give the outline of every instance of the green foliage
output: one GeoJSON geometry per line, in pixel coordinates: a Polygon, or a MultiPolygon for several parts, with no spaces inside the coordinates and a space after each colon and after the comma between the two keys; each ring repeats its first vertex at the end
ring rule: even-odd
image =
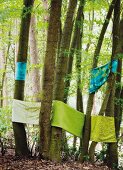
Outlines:
{"type": "Polygon", "coordinates": [[[102,162],[105,160],[107,151],[107,146],[105,145],[103,145],[103,147],[101,151],[99,152],[94,153],[96,154],[96,160],[100,160],[102,162]]]}
{"type": "Polygon", "coordinates": [[[108,9],[109,5],[107,1],[103,0],[99,1],[101,0],[90,0],[86,2],[85,10],[88,11],[92,11],[90,10],[95,9],[97,11],[99,11],[103,9],[108,9]]]}
{"type": "Polygon", "coordinates": [[[39,152],[39,139],[38,130],[39,132],[38,126],[26,125],[27,140],[28,146],[29,147],[31,156],[38,156],[39,152]]]}
{"type": "Polygon", "coordinates": [[[22,5],[22,2],[18,0],[4,0],[6,1],[2,1],[0,4],[0,21],[4,22],[11,18],[12,20],[12,18],[16,18],[20,16],[21,9],[22,5]]]}
{"type": "Polygon", "coordinates": [[[0,137],[5,138],[7,137],[8,133],[6,132],[10,132],[12,130],[11,119],[11,107],[3,107],[5,108],[0,108],[0,137]]]}
{"type": "MultiPolygon", "coordinates": [[[[80,152],[79,148],[71,146],[68,144],[67,144],[65,140],[62,140],[62,160],[65,161],[72,159],[73,160],[77,161],[79,157],[80,153],[80,152]]],[[[69,139],[70,141],[70,138],[73,138],[73,136],[69,136],[68,135],[67,140],[69,139]]]]}

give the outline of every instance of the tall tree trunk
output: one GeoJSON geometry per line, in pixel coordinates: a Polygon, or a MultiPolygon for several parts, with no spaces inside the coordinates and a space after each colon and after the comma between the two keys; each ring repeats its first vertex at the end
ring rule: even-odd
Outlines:
{"type": "MultiPolygon", "coordinates": [[[[84,14],[83,9],[84,11],[85,0],[81,0],[80,3],[80,5],[78,11],[78,23],[79,23],[77,27],[77,33],[76,48],[77,51],[76,56],[76,63],[77,79],[77,110],[83,113],[84,113],[83,104],[82,90],[81,87],[82,82],[81,81],[82,77],[81,76],[81,64],[82,64],[81,62],[82,58],[81,60],[82,56],[82,46],[83,30],[84,18],[84,14]]],[[[80,152],[83,152],[83,140],[80,139],[80,152]]]]}
{"type": "MultiPolygon", "coordinates": [[[[107,105],[110,97],[111,90],[113,85],[112,81],[112,77],[110,77],[108,81],[107,88],[106,90],[104,99],[102,105],[100,109],[99,115],[102,115],[103,116],[107,109],[107,105]]],[[[95,148],[97,144],[97,142],[93,141],[92,142],[89,149],[89,158],[91,162],[94,162],[94,158],[95,148]]]]}
{"type": "MultiPolygon", "coordinates": [[[[116,83],[115,98],[115,108],[113,109],[115,109],[114,113],[115,119],[116,135],[118,139],[120,127],[120,121],[121,107],[121,103],[117,101],[120,100],[121,90],[122,90],[121,83],[122,66],[122,58],[121,56],[118,60],[118,68],[116,78],[116,83]]],[[[119,31],[120,15],[120,5],[121,1],[119,0],[118,0],[115,7],[114,12],[113,30],[113,42],[112,53],[115,54],[115,53],[119,39],[119,31]]],[[[121,53],[123,53],[123,49],[120,50],[122,50],[121,53]]]]}
{"type": "Polygon", "coordinates": [[[67,103],[68,96],[69,90],[71,79],[72,74],[72,70],[74,55],[76,51],[77,37],[78,37],[77,33],[78,35],[78,29],[80,29],[80,27],[78,23],[80,22],[81,17],[82,13],[81,10],[82,12],[81,8],[82,8],[80,3],[77,13],[77,17],[76,18],[74,31],[72,40],[69,54],[68,61],[67,71],[66,75],[68,78],[65,82],[64,98],[64,102],[67,103]]]}
{"type": "Polygon", "coordinates": [[[10,29],[8,33],[8,43],[7,50],[5,54],[5,60],[4,58],[5,62],[4,60],[5,65],[5,69],[4,67],[5,71],[3,75],[3,83],[2,81],[3,87],[3,98],[4,96],[3,101],[3,106],[7,106],[8,104],[8,98],[7,100],[8,96],[7,83],[7,76],[6,75],[7,71],[7,67],[9,55],[10,45],[11,47],[11,41],[10,43],[11,39],[11,26],[10,29]]]}
{"type": "MultiPolygon", "coordinates": [[[[117,143],[109,143],[108,148],[108,160],[107,162],[109,167],[114,168],[114,167],[117,168],[118,164],[118,148],[117,143]]],[[[120,29],[118,47],[117,47],[115,52],[114,53],[117,58],[117,59],[122,60],[121,54],[122,56],[123,54],[123,30],[122,32],[123,28],[123,16],[122,19],[120,23],[120,29]]],[[[115,116],[116,134],[117,138],[118,136],[119,125],[118,127],[117,125],[117,119],[120,119],[120,115],[119,112],[115,112],[117,113],[113,112],[115,111],[114,107],[115,105],[113,107],[112,113],[111,111],[109,112],[110,116],[115,116]]],[[[116,93],[114,92],[113,96],[110,100],[111,103],[113,99],[114,102],[114,99],[116,93]]],[[[117,9],[120,9],[120,0],[119,1],[117,4],[117,9]]],[[[120,69],[122,68],[118,68],[118,70],[120,69]]],[[[114,87],[115,89],[115,85],[114,83],[114,87]]],[[[112,103],[114,104],[116,103],[112,103]]],[[[118,138],[117,139],[118,141],[118,138]]]]}
{"type": "Polygon", "coordinates": [[[49,159],[49,155],[50,137],[50,133],[51,129],[50,124],[50,118],[52,106],[53,88],[54,77],[55,65],[56,56],[58,43],[58,37],[60,26],[61,8],[62,4],[62,0],[52,0],[51,3],[50,13],[49,24],[48,32],[47,43],[45,58],[44,66],[43,87],[43,97],[41,103],[41,108],[39,120],[40,128],[40,153],[41,157],[45,159],[49,159]]]}
{"type": "MultiPolygon", "coordinates": [[[[43,0],[43,6],[46,12],[47,11],[48,13],[48,0],[43,0]]],[[[45,22],[48,22],[49,20],[49,15],[46,14],[43,19],[44,19],[45,22]]]]}
{"type": "Polygon", "coordinates": [[[0,52],[1,59],[0,66],[1,73],[0,74],[1,75],[0,78],[0,106],[2,109],[3,105],[3,90],[4,86],[3,88],[4,84],[6,71],[6,58],[5,51],[5,47],[3,47],[0,52]]]}
{"type": "MultiPolygon", "coordinates": [[[[115,54],[118,42],[119,36],[119,28],[120,12],[120,0],[117,0],[117,1],[114,8],[114,14],[113,29],[113,37],[112,52],[112,61],[115,54]]],[[[111,113],[115,110],[111,110],[111,108],[114,109],[114,105],[113,107],[114,101],[114,94],[113,94],[115,89],[113,89],[115,87],[109,85],[110,88],[107,87],[107,91],[103,102],[104,103],[101,108],[99,115],[103,115],[105,113],[106,116],[111,116],[111,113]],[[112,89],[112,92],[111,90],[112,89]]],[[[92,142],[90,147],[89,152],[90,159],[93,163],[94,159],[94,156],[95,148],[97,144],[97,142],[92,142]]],[[[110,78],[109,77],[108,84],[109,84],[114,81],[110,78]]],[[[112,116],[114,116],[113,114],[112,116]]]]}
{"type": "MultiPolygon", "coordinates": [[[[31,17],[31,11],[33,6],[34,0],[24,0],[23,4],[24,6],[22,14],[21,23],[19,39],[19,46],[17,58],[17,62],[27,62],[27,58],[28,46],[29,30],[31,17]]],[[[13,126],[15,141],[15,151],[16,155],[21,156],[27,156],[29,155],[29,151],[27,145],[26,134],[24,124],[20,123],[13,122],[13,126]]],[[[22,100],[24,99],[24,87],[25,81],[23,80],[15,80],[15,84],[14,97],[15,99],[22,100]]]]}
{"type": "Polygon", "coordinates": [[[38,50],[37,44],[36,29],[35,30],[36,24],[36,20],[35,15],[32,15],[31,19],[30,30],[30,40],[29,38],[30,42],[30,63],[32,66],[31,72],[30,73],[31,85],[30,89],[31,87],[31,96],[32,100],[37,101],[41,101],[40,92],[41,88],[40,90],[40,74],[38,65],[39,61],[38,50]]]}
{"type": "Polygon", "coordinates": [[[1,50],[1,60],[0,67],[1,71],[4,71],[1,73],[0,84],[1,88],[0,86],[1,95],[0,98],[1,96],[0,103],[1,107],[6,106],[7,106],[7,81],[6,77],[7,67],[7,62],[9,55],[10,46],[11,32],[11,27],[9,28],[8,37],[8,42],[7,51],[4,45],[3,48],[1,50]]]}
{"type": "MultiPolygon", "coordinates": [[[[92,34],[94,23],[94,9],[93,7],[92,14],[92,20],[91,17],[91,13],[89,11],[89,20],[90,24],[89,27],[89,32],[91,32],[92,34]]],[[[87,53],[91,44],[91,36],[89,34],[88,42],[85,50],[87,53]]]]}
{"type": "MultiPolygon", "coordinates": [[[[54,85],[54,90],[53,99],[56,100],[64,101],[64,81],[67,71],[68,57],[69,56],[65,54],[67,53],[68,54],[69,49],[70,45],[71,37],[73,26],[73,20],[74,14],[77,4],[77,0],[70,0],[66,19],[62,36],[60,49],[60,53],[58,57],[56,69],[56,73],[54,85]]],[[[51,159],[57,161],[61,161],[61,145],[62,129],[60,128],[52,127],[51,145],[50,146],[50,155],[51,159]]]]}
{"type": "MultiPolygon", "coordinates": [[[[91,119],[91,115],[93,104],[94,97],[95,93],[90,93],[92,94],[89,94],[88,102],[87,103],[87,107],[85,121],[84,133],[83,142],[84,152],[83,150],[83,155],[80,156],[82,157],[88,155],[88,148],[89,144],[90,132],[91,119]]],[[[115,4],[117,0],[113,0],[109,8],[109,11],[108,12],[102,28],[98,41],[94,54],[93,63],[92,68],[93,68],[97,67],[99,55],[101,48],[104,37],[106,31],[111,17],[115,4]]],[[[83,161],[83,158],[82,159],[83,161]]]]}

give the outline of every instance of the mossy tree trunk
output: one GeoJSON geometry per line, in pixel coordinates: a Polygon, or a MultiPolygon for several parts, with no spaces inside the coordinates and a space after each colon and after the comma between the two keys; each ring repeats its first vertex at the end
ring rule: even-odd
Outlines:
{"type": "MultiPolygon", "coordinates": [[[[54,90],[53,99],[56,100],[64,101],[64,90],[65,84],[64,86],[64,81],[67,71],[68,58],[68,54],[70,46],[72,30],[73,30],[73,25],[74,21],[73,20],[74,14],[77,4],[77,0],[70,0],[68,10],[64,27],[62,35],[60,49],[60,53],[57,60],[56,71],[56,73],[54,85],[54,90]]],[[[60,162],[61,160],[61,147],[62,129],[60,128],[52,127],[51,141],[50,150],[50,158],[55,161],[60,162]]]]}
{"type": "MultiPolygon", "coordinates": [[[[113,168],[117,168],[118,164],[118,143],[109,143],[108,148],[108,160],[107,162],[109,167],[113,168]]],[[[123,16],[120,23],[120,27],[119,31],[120,29],[119,36],[118,47],[117,47],[115,52],[114,55],[116,57],[120,60],[122,60],[121,54],[123,57],[123,47],[122,49],[123,45],[123,16]]],[[[109,112],[110,117],[111,116],[115,116],[115,124],[116,126],[115,126],[117,141],[118,141],[119,128],[119,124],[118,126],[116,125],[120,123],[118,122],[121,122],[116,120],[120,120],[120,115],[119,113],[121,112],[118,112],[118,109],[116,113],[113,111],[116,111],[114,100],[115,100],[115,93],[116,95],[115,91],[112,95],[114,96],[111,99],[110,97],[110,102],[114,101],[113,102],[113,106],[111,107],[113,107],[112,111],[109,112]]],[[[115,85],[114,83],[114,87],[115,89],[115,85]]],[[[118,70],[120,69],[119,67],[118,70]]],[[[119,2],[120,4],[120,1],[119,2]]]]}
{"type": "MultiPolygon", "coordinates": [[[[112,114],[114,110],[114,84],[113,84],[115,80],[113,80],[113,76],[111,76],[108,81],[107,89],[106,91],[104,100],[102,106],[100,110],[99,115],[103,115],[105,114],[107,116],[111,116],[111,112],[112,114]]],[[[113,35],[112,52],[112,56],[111,61],[113,60],[113,56],[115,59],[115,54],[118,42],[119,34],[119,27],[120,11],[120,1],[118,0],[117,1],[114,8],[114,12],[113,29],[113,35]]],[[[96,148],[97,142],[92,142],[90,147],[89,150],[89,156],[92,163],[94,160],[95,146],[96,148]]],[[[113,114],[112,116],[114,116],[113,114]]]]}
{"type": "MultiPolygon", "coordinates": [[[[17,62],[27,62],[27,55],[28,47],[29,31],[31,16],[31,11],[33,6],[34,0],[24,0],[23,2],[23,6],[24,5],[22,14],[20,30],[19,41],[19,46],[17,58],[17,62]]],[[[28,156],[29,154],[29,150],[27,145],[26,134],[24,124],[20,123],[13,122],[13,126],[15,141],[15,154],[19,156],[28,156]]],[[[22,100],[24,99],[24,86],[25,82],[22,80],[15,80],[15,84],[14,97],[15,99],[22,100]]]]}
{"type": "MultiPolygon", "coordinates": [[[[82,112],[83,113],[84,113],[83,104],[82,90],[81,85],[82,83],[81,79],[82,81],[81,73],[82,69],[81,71],[82,59],[82,44],[83,32],[84,16],[84,10],[85,0],[81,0],[80,3],[78,11],[78,22],[76,23],[77,25],[76,24],[77,29],[77,33],[76,48],[76,63],[77,79],[77,104],[76,106],[78,111],[82,112]]],[[[83,140],[80,139],[80,152],[84,151],[83,150],[83,140]]]]}
{"type": "Polygon", "coordinates": [[[68,63],[66,76],[67,78],[65,82],[64,98],[64,102],[67,103],[67,102],[69,91],[70,84],[71,80],[72,72],[73,62],[74,56],[76,52],[77,41],[78,37],[77,39],[78,35],[78,31],[80,28],[80,22],[81,22],[80,20],[82,16],[81,17],[82,13],[82,8],[81,10],[82,6],[80,2],[78,9],[76,18],[74,31],[73,33],[72,40],[69,53],[68,59],[68,63]]]}
{"type": "MultiPolygon", "coordinates": [[[[81,22],[81,18],[83,17],[83,13],[82,15],[84,4],[84,0],[81,0],[79,5],[76,18],[75,22],[75,26],[74,30],[71,44],[69,54],[68,61],[67,72],[66,76],[67,78],[65,82],[64,97],[64,103],[67,103],[69,91],[70,85],[72,74],[73,61],[75,53],[77,53],[77,56],[81,55],[81,51],[80,53],[81,47],[80,47],[81,45],[81,41],[80,43],[82,36],[82,32],[80,36],[80,33],[81,29],[83,31],[81,27],[80,29],[80,24],[82,28],[83,26],[83,22],[81,22]],[[77,52],[78,51],[80,52],[77,52]]],[[[83,107],[80,101],[82,100],[81,92],[82,91],[78,89],[77,92],[77,103],[78,109],[82,107],[81,106],[83,107]]],[[[78,137],[74,136],[73,144],[73,148],[75,148],[76,144],[77,138],[78,137]]],[[[77,67],[79,67],[79,66],[81,63],[80,64],[78,60],[77,64],[78,62],[77,66],[78,65],[77,67]]],[[[77,83],[78,84],[79,84],[78,80],[77,83]]],[[[81,84],[81,79],[80,82],[81,84]]],[[[79,85],[78,86],[79,88],[79,85]]],[[[66,144],[67,146],[67,143],[66,144]]]]}
{"type": "Polygon", "coordinates": [[[40,156],[45,159],[49,159],[49,155],[50,137],[51,130],[50,119],[52,106],[53,92],[54,73],[55,69],[56,54],[57,54],[58,41],[60,25],[61,9],[62,4],[62,0],[51,0],[50,16],[49,20],[49,24],[47,40],[47,44],[45,57],[44,66],[43,85],[42,89],[43,93],[43,96],[41,102],[41,109],[39,118],[40,130],[40,156]]]}
{"type": "MultiPolygon", "coordinates": [[[[87,107],[85,121],[84,133],[83,142],[83,146],[84,152],[83,150],[83,155],[81,155],[81,160],[83,160],[85,156],[86,157],[88,154],[88,150],[90,135],[90,131],[91,119],[91,115],[93,104],[94,97],[95,93],[90,93],[92,94],[89,94],[88,102],[87,103],[87,107]]],[[[105,20],[100,34],[96,48],[94,54],[93,62],[92,67],[93,68],[97,67],[99,55],[101,48],[104,37],[106,31],[111,17],[115,4],[117,0],[113,0],[110,6],[105,20]]]]}
{"type": "MultiPolygon", "coordinates": [[[[107,111],[107,106],[110,96],[111,90],[113,86],[112,80],[114,79],[111,77],[110,77],[108,81],[107,87],[106,90],[104,99],[101,107],[99,112],[100,113],[98,114],[103,116],[107,111]]],[[[95,161],[94,156],[95,152],[95,148],[97,144],[97,142],[92,141],[92,142],[89,149],[89,159],[92,163],[93,162],[95,161]]],[[[110,109],[109,105],[108,106],[110,109]]]]}

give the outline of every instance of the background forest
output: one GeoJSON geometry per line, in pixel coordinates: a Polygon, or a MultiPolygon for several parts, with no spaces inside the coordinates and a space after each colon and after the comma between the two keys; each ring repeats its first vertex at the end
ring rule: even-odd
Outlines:
{"type": "Polygon", "coordinates": [[[56,161],[56,162],[67,161],[70,159],[77,160],[81,162],[87,161],[105,163],[109,168],[119,169],[123,169],[123,123],[122,108],[123,97],[122,74],[123,38],[123,2],[119,0],[52,0],[23,0],[0,0],[0,140],[1,154],[5,155],[8,149],[14,149],[16,156],[22,157],[25,156],[40,156],[41,159],[56,161]],[[80,112],[85,113],[85,121],[82,138],[77,137],[57,127],[51,126],[50,119],[52,108],[52,100],[62,101],[80,112]],[[91,115],[101,115],[115,118],[115,126],[116,142],[90,142],[91,120],[91,115]],[[20,123],[12,122],[12,107],[13,99],[35,102],[41,102],[39,121],[39,126],[20,123]],[[99,67],[115,60],[118,61],[117,73],[111,72],[106,83],[95,92],[89,94],[89,87],[91,76],[91,69],[99,67]],[[26,80],[19,80],[15,79],[17,62],[22,62],[27,63],[26,80]]]}

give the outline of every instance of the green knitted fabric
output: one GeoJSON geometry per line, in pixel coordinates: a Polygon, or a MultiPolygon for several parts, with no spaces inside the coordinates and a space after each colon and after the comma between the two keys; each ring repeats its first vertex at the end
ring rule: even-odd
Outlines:
{"type": "Polygon", "coordinates": [[[53,104],[53,115],[51,123],[52,127],[53,126],[62,128],[72,134],[81,138],[82,136],[83,127],[84,123],[84,114],[78,111],[64,103],[60,101],[54,101],[53,104]]]}
{"type": "Polygon", "coordinates": [[[116,142],[115,127],[114,121],[114,117],[102,116],[92,116],[91,119],[91,135],[90,139],[91,141],[100,142],[106,142],[110,143],[111,142],[116,142]]]}

